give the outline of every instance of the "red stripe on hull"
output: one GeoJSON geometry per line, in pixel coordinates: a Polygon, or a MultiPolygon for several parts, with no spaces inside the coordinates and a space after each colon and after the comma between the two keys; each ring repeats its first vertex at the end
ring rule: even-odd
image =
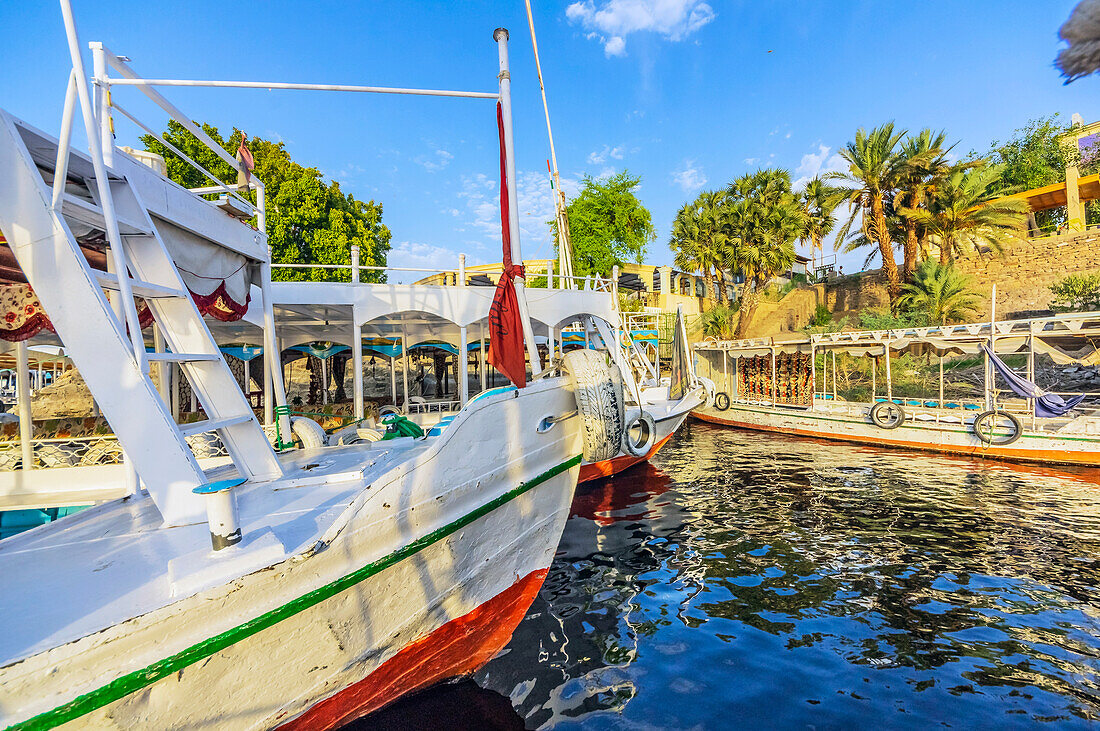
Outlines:
{"type": "Polygon", "coordinates": [[[621,455],[608,460],[592,463],[581,464],[578,480],[578,484],[611,476],[641,462],[651,459],[668,441],[674,435],[675,430],[657,443],[646,455],[639,457],[621,455]]]}
{"type": "Polygon", "coordinates": [[[508,643],[515,628],[524,617],[548,573],[548,569],[540,569],[529,574],[504,591],[465,615],[448,622],[429,634],[414,641],[384,663],[366,678],[319,702],[293,720],[279,726],[284,731],[320,731],[337,728],[386,705],[401,696],[443,680],[472,673],[493,657],[508,643]]]}
{"type": "Polygon", "coordinates": [[[1005,447],[952,445],[883,438],[879,437],[873,441],[857,435],[847,435],[842,433],[773,426],[733,420],[701,412],[694,411],[690,414],[698,420],[743,429],[858,443],[873,447],[890,447],[1003,460],[1081,466],[1100,466],[1100,452],[1080,452],[1072,453],[1060,450],[1024,449],[1005,447]]]}

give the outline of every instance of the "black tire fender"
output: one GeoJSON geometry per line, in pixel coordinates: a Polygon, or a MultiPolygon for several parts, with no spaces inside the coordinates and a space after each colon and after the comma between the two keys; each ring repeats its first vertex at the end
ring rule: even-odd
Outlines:
{"type": "Polygon", "coordinates": [[[972,424],[972,429],[975,435],[984,443],[991,446],[1006,446],[1012,444],[1022,436],[1023,426],[1018,417],[1006,411],[1000,410],[991,410],[980,413],[976,416],[972,424]],[[1012,431],[1010,435],[998,437],[992,433],[996,425],[996,421],[992,422],[988,433],[983,432],[982,425],[987,421],[999,418],[1006,418],[1011,425],[1012,431]]]}
{"type": "Polygon", "coordinates": [[[904,422],[906,417],[905,412],[902,406],[891,401],[875,403],[871,408],[870,413],[870,418],[873,423],[880,428],[889,430],[900,427],[904,422]]]}
{"type": "Polygon", "coordinates": [[[714,408],[719,411],[724,411],[730,408],[731,403],[730,396],[725,392],[719,392],[715,395],[714,402],[714,408]]]}
{"type": "Polygon", "coordinates": [[[656,422],[651,415],[643,410],[628,420],[623,430],[622,439],[622,450],[633,457],[644,457],[650,452],[657,440],[656,422]],[[635,441],[632,435],[635,429],[641,429],[641,439],[635,441]]]}

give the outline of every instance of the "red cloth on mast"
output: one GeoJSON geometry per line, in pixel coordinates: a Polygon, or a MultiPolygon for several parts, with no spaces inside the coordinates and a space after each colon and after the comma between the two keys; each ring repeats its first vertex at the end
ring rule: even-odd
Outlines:
{"type": "Polygon", "coordinates": [[[523,264],[514,265],[511,260],[508,185],[502,107],[499,101],[497,107],[498,132],[500,144],[502,240],[503,241],[502,274],[499,280],[489,314],[490,336],[490,345],[487,355],[489,363],[508,378],[520,389],[526,386],[526,364],[524,338],[514,278],[525,276],[523,264]]]}

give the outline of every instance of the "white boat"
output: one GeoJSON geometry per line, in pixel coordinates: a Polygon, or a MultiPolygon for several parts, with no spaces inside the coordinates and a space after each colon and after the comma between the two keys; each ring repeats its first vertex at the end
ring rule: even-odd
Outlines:
{"type": "MultiPolygon", "coordinates": [[[[502,387],[462,400],[452,422],[422,437],[275,451],[231,373],[176,264],[177,257],[200,254],[239,260],[252,281],[254,326],[269,353],[279,352],[275,305],[293,299],[292,285],[274,295],[263,225],[263,182],[252,179],[256,207],[242,197],[232,205],[259,219],[256,230],[203,197],[212,189],[186,190],[115,147],[111,114],[125,114],[119,87],[134,85],[223,157],[227,155],[118,56],[92,43],[96,83],[93,102],[71,10],[62,2],[73,66],[59,140],[0,110],[0,227],[74,366],[84,378],[125,453],[124,464],[46,468],[31,437],[29,404],[21,398],[22,467],[0,482],[0,506],[71,503],[77,493],[95,507],[0,541],[4,631],[0,636],[0,726],[14,728],[333,728],[439,679],[472,672],[505,645],[547,573],[569,509],[585,442],[622,428],[614,369],[583,351],[542,367],[523,320],[533,378],[524,388],[502,387]],[[169,363],[187,377],[208,420],[179,425],[173,400],[159,392],[148,371],[169,363]],[[153,353],[147,351],[133,295],[144,298],[156,323],[153,353]],[[197,457],[190,438],[215,435],[226,455],[216,462],[197,457]],[[71,124],[83,117],[91,148],[88,155],[70,149],[71,124]],[[105,248],[113,271],[95,269],[80,246],[105,248]]],[[[320,286],[353,312],[348,331],[444,324],[463,329],[486,320],[489,293],[475,288],[353,284],[320,286]]],[[[530,316],[556,327],[587,317],[612,330],[620,326],[609,291],[546,290],[527,294],[516,288],[530,316]]],[[[267,364],[264,427],[283,441],[292,432],[283,399],[281,368],[267,364]]],[[[501,101],[510,174],[513,178],[506,31],[497,30],[501,89],[460,95],[501,101]]],[[[513,197],[510,213],[512,256],[519,261],[518,211],[513,197]]],[[[238,190],[217,181],[212,190],[236,197],[238,190]]]]}
{"type": "MultiPolygon", "coordinates": [[[[801,340],[780,342],[768,338],[728,341],[710,339],[694,346],[700,370],[716,382],[718,391],[712,404],[695,410],[692,416],[707,422],[753,430],[987,458],[1051,464],[1100,466],[1100,414],[1084,398],[1098,394],[1044,392],[1034,384],[1036,354],[1045,354],[1061,364],[1082,363],[1080,351],[1100,336],[1100,313],[1072,313],[1053,317],[877,331],[826,333],[801,340]],[[905,352],[940,357],[938,392],[901,397],[893,392],[891,355],[905,352]],[[872,381],[870,399],[847,402],[837,390],[836,357],[837,352],[874,359],[884,365],[884,381],[872,381]],[[965,354],[983,356],[985,375],[980,399],[944,398],[943,356],[965,354]],[[1026,354],[1025,373],[1017,373],[1002,362],[1002,354],[1026,354]]],[[[1100,359],[1094,347],[1084,358],[1090,363],[1100,359]]],[[[872,380],[881,366],[871,369],[872,380]]]]}

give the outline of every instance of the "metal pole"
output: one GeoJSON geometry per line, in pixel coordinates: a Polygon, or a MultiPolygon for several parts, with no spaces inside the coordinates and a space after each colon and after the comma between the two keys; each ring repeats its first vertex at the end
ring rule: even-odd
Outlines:
{"type": "MultiPolygon", "coordinates": [[[[158,376],[159,386],[158,390],[162,399],[166,405],[170,405],[170,393],[167,382],[168,363],[159,360],[154,366],[158,376]]],[[[153,330],[154,350],[157,353],[165,353],[165,342],[162,330],[158,323],[154,322],[152,326],[153,330]]],[[[245,391],[247,391],[247,382],[245,391]]]]}
{"type": "Polygon", "coordinates": [[[408,410],[409,392],[408,376],[409,364],[407,341],[407,331],[405,325],[402,325],[401,344],[401,348],[403,359],[403,370],[402,374],[403,382],[404,396],[403,407],[407,414],[408,410]]]}
{"type": "Polygon", "coordinates": [[[943,356],[942,353],[939,357],[939,388],[938,399],[939,397],[938,406],[940,408],[944,408],[944,384],[943,361],[943,356]]]}
{"type": "MultiPolygon", "coordinates": [[[[518,195],[510,88],[510,77],[507,41],[509,32],[503,28],[499,28],[494,31],[494,38],[497,42],[500,73],[498,75],[503,124],[509,209],[509,227],[511,242],[511,257],[513,264],[522,266],[523,260],[520,238],[518,195]]],[[[519,277],[514,281],[520,318],[532,373],[536,373],[542,370],[528,309],[523,278],[519,277]]]]}
{"type": "MultiPolygon", "coordinates": [[[[364,419],[363,369],[362,344],[362,331],[357,307],[353,306],[352,311],[352,348],[353,382],[354,396],[353,401],[354,415],[356,420],[364,419]]],[[[356,259],[359,252],[355,251],[356,259]]]]}
{"type": "Polygon", "coordinates": [[[877,356],[872,356],[872,396],[871,401],[873,406],[877,397],[877,356]]]}
{"type": "Polygon", "coordinates": [[[728,362],[728,354],[726,350],[721,350],[722,358],[723,384],[726,392],[732,392],[729,380],[727,360],[728,362]]]}
{"type": "Polygon", "coordinates": [[[28,355],[28,347],[25,340],[16,342],[17,370],[17,409],[19,420],[19,431],[23,470],[33,469],[34,465],[32,440],[33,432],[28,355]]]}
{"type": "MultiPolygon", "coordinates": [[[[498,94],[486,92],[363,86],[357,85],[323,84],[283,82],[254,81],[163,79],[151,79],[137,78],[136,74],[132,77],[111,79],[112,85],[135,86],[140,88],[151,97],[152,87],[183,87],[234,88],[278,90],[330,91],[449,97],[484,99],[498,99],[498,94]]],[[[113,61],[112,65],[121,71],[122,64],[113,61]]]]}
{"type": "Polygon", "coordinates": [[[124,252],[106,170],[106,164],[88,88],[82,79],[86,78],[81,50],[71,6],[67,0],[62,0],[61,5],[73,69],[78,79],[77,93],[81,106],[96,182],[100,206],[105,220],[110,251],[118,279],[119,288],[118,293],[123,306],[126,324],[129,329],[133,353],[138,372],[147,373],[148,367],[143,337],[133,301],[133,295],[124,252]]]}
{"type": "Polygon", "coordinates": [[[65,97],[60,137],[55,165],[51,207],[55,210],[59,210],[65,187],[70,150],[72,125],[75,109],[77,90],[76,86],[78,82],[74,69],[70,74],[65,97]]]}
{"type": "MultiPolygon", "coordinates": [[[[269,262],[262,262],[260,267],[261,271],[261,288],[264,312],[264,345],[265,353],[270,353],[270,357],[265,359],[269,371],[275,406],[286,407],[286,394],[280,347],[277,340],[271,282],[271,266],[269,262]]],[[[278,418],[278,429],[283,439],[290,439],[291,431],[289,415],[281,414],[278,418]]],[[[265,419],[267,414],[267,404],[271,403],[272,398],[265,398],[265,419]]],[[[287,410],[283,407],[280,411],[287,410]]]]}
{"type": "Polygon", "coordinates": [[[358,245],[351,245],[351,262],[352,266],[351,277],[351,282],[357,285],[360,281],[360,250],[358,245]]]}
{"type": "Polygon", "coordinates": [[[892,382],[890,356],[889,340],[884,342],[884,350],[885,366],[887,386],[887,399],[892,402],[892,382]]]}
{"type": "Polygon", "coordinates": [[[323,405],[327,405],[329,396],[329,382],[327,365],[328,363],[328,358],[321,358],[322,402],[323,405]]]}
{"type": "Polygon", "coordinates": [[[836,354],[835,349],[832,353],[832,363],[833,385],[833,401],[836,402],[838,394],[837,379],[836,354]]]}
{"type": "Polygon", "coordinates": [[[771,347],[771,394],[772,406],[775,407],[777,402],[777,374],[776,349],[773,344],[771,347]]]}
{"type": "Polygon", "coordinates": [[[485,391],[487,387],[487,364],[485,334],[485,322],[479,323],[480,346],[479,350],[480,366],[480,381],[481,391],[485,391]]]}
{"type": "MultiPolygon", "coordinates": [[[[992,391],[995,383],[992,368],[992,364],[990,354],[986,353],[984,359],[984,392],[985,410],[991,410],[995,401],[992,391]]],[[[991,288],[991,312],[989,346],[989,351],[995,354],[995,334],[996,312],[996,284],[994,283],[991,288]]]]}
{"type": "Polygon", "coordinates": [[[394,406],[396,406],[397,402],[396,370],[396,353],[391,355],[390,364],[391,399],[394,406]]]}
{"type": "Polygon", "coordinates": [[[113,165],[114,136],[113,131],[113,117],[111,116],[110,83],[105,52],[103,44],[98,42],[93,42],[88,45],[92,51],[95,94],[94,98],[96,117],[99,124],[100,142],[104,161],[107,166],[113,165]]]}
{"type": "Polygon", "coordinates": [[[456,284],[461,287],[466,287],[466,274],[465,265],[466,257],[464,253],[459,255],[459,280],[456,284]]]}
{"type": "Polygon", "coordinates": [[[811,377],[812,383],[810,404],[812,409],[816,395],[816,389],[817,385],[816,380],[816,350],[814,347],[812,339],[811,342],[811,377]]]}
{"type": "Polygon", "coordinates": [[[458,394],[461,408],[468,402],[469,395],[468,378],[468,358],[467,335],[467,327],[463,325],[459,327],[459,335],[458,362],[456,372],[459,382],[458,394]]]}

